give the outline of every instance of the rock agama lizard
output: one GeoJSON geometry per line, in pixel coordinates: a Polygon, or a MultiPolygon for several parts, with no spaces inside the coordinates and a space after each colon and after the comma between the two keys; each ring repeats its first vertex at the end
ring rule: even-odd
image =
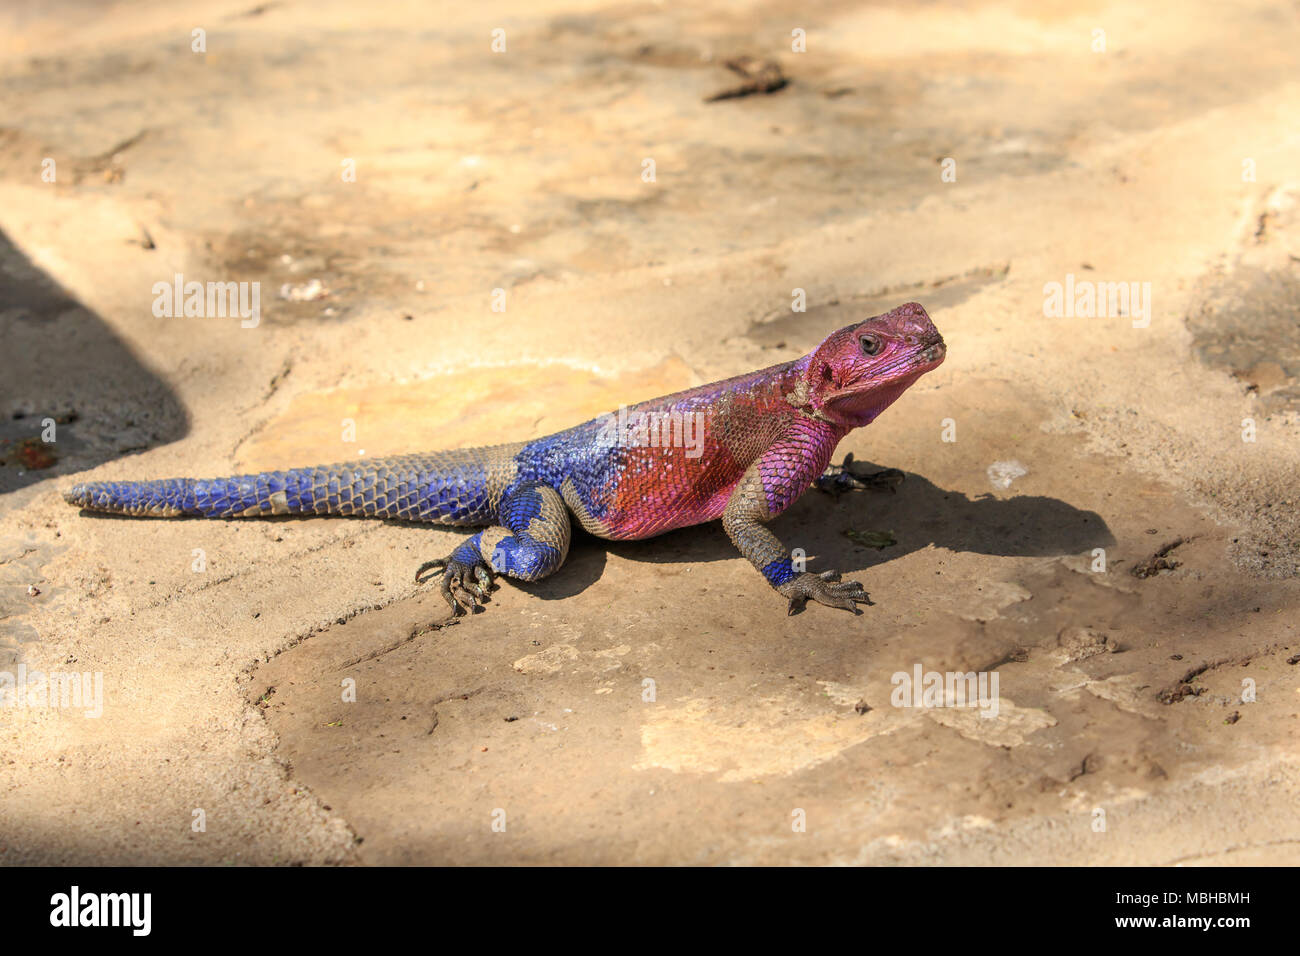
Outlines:
{"type": "Polygon", "coordinates": [[[441,592],[454,612],[473,610],[492,588],[494,573],[534,582],[551,574],[565,561],[571,538],[571,517],[593,535],[612,540],[640,539],[720,518],[734,545],[789,602],[792,614],[810,600],[858,612],[858,603],[871,603],[860,582],[840,580],[836,571],[802,572],[767,525],[816,482],[828,490],[842,490],[858,481],[847,469],[827,469],[835,447],[850,430],[869,424],[921,376],[944,361],[946,346],[923,307],[912,302],[833,333],[803,358],[631,406],[617,421],[641,423],[636,429],[616,424],[610,415],[531,441],[219,478],[82,483],[64,492],[66,501],[89,510],[150,517],[196,516],[226,518],[274,515],[362,515],[458,526],[486,526],[443,559],[424,563],[415,574],[441,569],[441,592]],[[683,420],[702,425],[701,442],[689,449],[679,440],[683,420]]]}

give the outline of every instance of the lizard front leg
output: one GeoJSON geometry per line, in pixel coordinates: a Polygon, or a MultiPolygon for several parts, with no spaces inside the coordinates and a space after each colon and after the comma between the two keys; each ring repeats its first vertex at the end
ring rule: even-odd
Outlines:
{"type": "Polygon", "coordinates": [[[807,457],[808,447],[778,442],[745,472],[728,501],[722,517],[724,529],[735,545],[774,588],[789,599],[789,614],[797,613],[810,598],[826,605],[858,612],[857,603],[872,604],[862,585],[857,581],[839,582],[839,572],[829,571],[818,574],[796,571],[789,552],[764,524],[787,507],[806,489],[812,476],[820,472],[826,463],[807,457]]]}
{"type": "Polygon", "coordinates": [[[454,612],[472,611],[491,589],[494,572],[527,581],[541,580],[560,567],[566,557],[571,538],[571,528],[567,510],[558,492],[546,485],[525,485],[507,494],[498,506],[498,524],[476,534],[464,542],[447,558],[425,562],[416,572],[416,581],[428,569],[443,568],[441,593],[454,612]]]}

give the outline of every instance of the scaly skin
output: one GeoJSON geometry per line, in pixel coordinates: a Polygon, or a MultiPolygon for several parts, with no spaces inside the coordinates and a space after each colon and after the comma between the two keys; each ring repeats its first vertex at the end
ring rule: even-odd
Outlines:
{"type": "Polygon", "coordinates": [[[921,306],[913,302],[834,333],[804,358],[632,406],[626,418],[635,425],[638,413],[656,413],[660,434],[619,430],[616,416],[606,416],[534,441],[207,480],[183,479],[78,484],[63,494],[68,502],[89,510],[155,517],[192,516],[223,518],[292,514],[364,515],[460,526],[487,526],[445,558],[422,565],[415,577],[432,568],[442,568],[441,591],[454,611],[472,609],[489,592],[495,572],[532,582],[547,576],[564,563],[571,536],[570,515],[592,534],[612,540],[640,539],[719,518],[738,549],[790,603],[791,614],[809,599],[858,612],[857,603],[871,603],[859,582],[839,582],[836,572],[799,573],[788,552],[766,526],[816,481],[835,492],[860,482],[844,469],[823,475],[839,442],[850,430],[870,423],[920,377],[944,361],[944,342],[921,306]],[[682,424],[699,423],[698,434],[682,424]]]}

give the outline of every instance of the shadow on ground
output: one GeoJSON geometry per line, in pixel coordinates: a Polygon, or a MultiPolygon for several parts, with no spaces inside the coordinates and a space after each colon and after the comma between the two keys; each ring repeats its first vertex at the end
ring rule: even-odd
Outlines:
{"type": "Polygon", "coordinates": [[[138,359],[99,316],[84,306],[39,268],[0,231],[0,336],[6,345],[0,381],[0,494],[12,492],[55,474],[89,469],[113,458],[177,440],[189,431],[189,418],[172,389],[138,359]],[[51,419],[55,441],[49,441],[51,419]]]}
{"type": "MultiPolygon", "coordinates": [[[[954,490],[944,490],[920,475],[908,474],[895,493],[877,492],[848,493],[839,499],[811,490],[770,526],[788,548],[801,547],[809,555],[817,555],[815,571],[833,568],[848,573],[867,570],[933,545],[950,551],[1009,557],[1046,557],[1072,555],[1114,546],[1116,540],[1101,515],[1052,497],[1024,495],[1001,499],[989,494],[972,497],[954,490]],[[844,532],[851,531],[886,531],[896,543],[880,549],[857,545],[844,532]]],[[[655,563],[678,562],[709,562],[734,558],[738,554],[717,522],[706,527],[684,528],[651,541],[609,543],[609,550],[631,560],[655,563]]],[[[563,595],[546,593],[544,581],[529,592],[546,599],[563,595]]]]}

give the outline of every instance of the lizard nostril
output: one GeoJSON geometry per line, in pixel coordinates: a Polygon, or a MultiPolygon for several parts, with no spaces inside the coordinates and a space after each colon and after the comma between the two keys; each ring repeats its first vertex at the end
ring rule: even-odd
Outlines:
{"type": "Polygon", "coordinates": [[[906,335],[904,341],[909,346],[915,346],[919,344],[919,338],[915,335],[906,335]]]}

